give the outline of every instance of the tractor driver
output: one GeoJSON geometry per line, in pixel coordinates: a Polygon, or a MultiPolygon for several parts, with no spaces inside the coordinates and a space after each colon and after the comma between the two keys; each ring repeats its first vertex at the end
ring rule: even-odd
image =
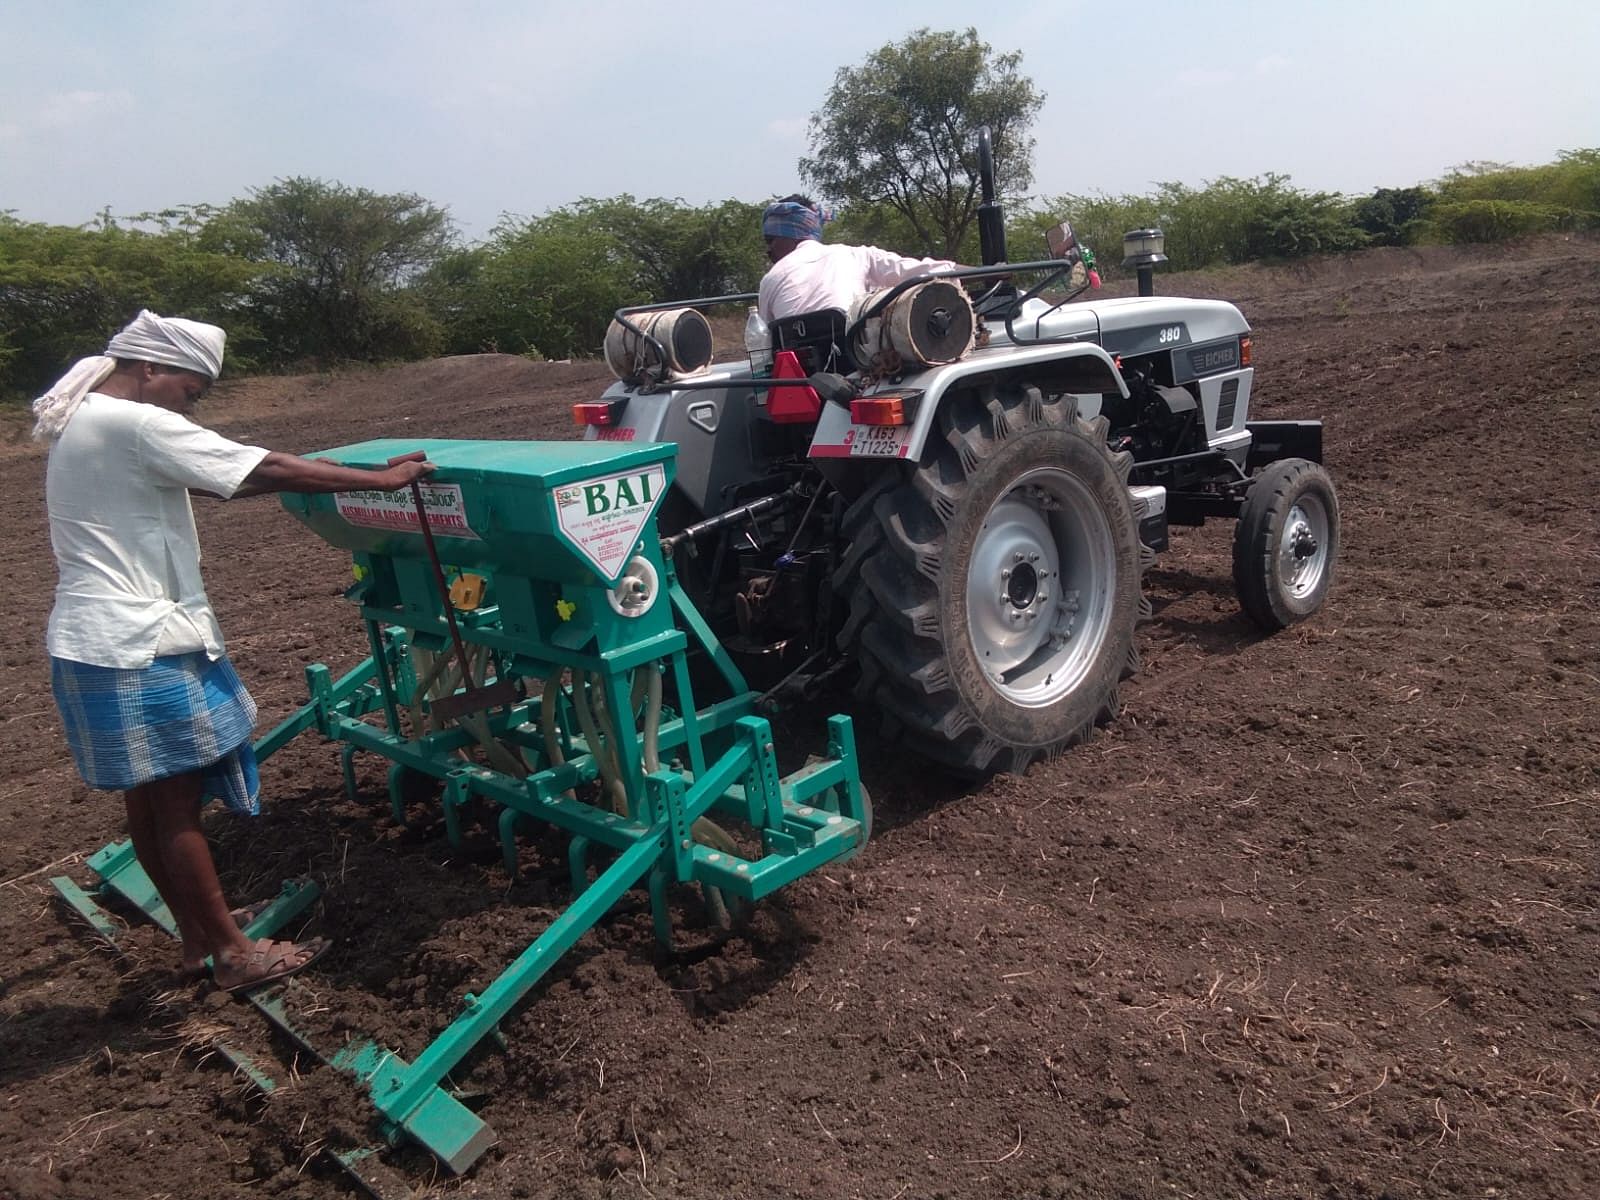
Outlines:
{"type": "Polygon", "coordinates": [[[104,355],[82,359],[34,404],[35,438],[49,442],[45,498],[59,579],[47,634],[53,690],[76,766],[90,788],[122,791],[136,857],[172,913],[181,937],[181,963],[187,978],[199,977],[209,956],[216,985],[233,992],[301,971],[328,947],[322,938],[298,943],[245,937],[253,911],[228,909],[199,817],[205,798],[214,797],[247,814],[259,811],[259,787],[251,739],[257,708],[225,655],[221,631],[203,588],[190,491],[228,498],[275,491],[328,492],[364,488],[401,489],[434,468],[419,456],[381,471],[369,472],[232,442],[189,419],[221,368],[226,334],[214,325],[143,312],[109,342],[104,355]]]}
{"type": "Polygon", "coordinates": [[[914,275],[955,270],[959,264],[946,260],[907,257],[874,247],[820,242],[825,217],[817,204],[805,196],[791,195],[765,208],[761,227],[772,266],[760,282],[757,310],[768,325],[780,318],[831,308],[848,312],[853,302],[872,291],[894,285],[914,275]]]}

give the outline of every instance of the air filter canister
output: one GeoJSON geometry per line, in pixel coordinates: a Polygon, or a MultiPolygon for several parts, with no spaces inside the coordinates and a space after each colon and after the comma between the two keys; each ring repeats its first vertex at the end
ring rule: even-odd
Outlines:
{"type": "MultiPolygon", "coordinates": [[[[940,365],[957,362],[973,349],[976,321],[970,298],[956,282],[933,279],[903,291],[884,310],[864,324],[853,349],[857,362],[884,373],[900,370],[905,366],[940,365]]],[[[871,293],[855,306],[852,319],[870,308],[884,292],[871,293]]]]}
{"type": "Polygon", "coordinates": [[[660,381],[665,375],[690,375],[704,370],[712,358],[712,335],[709,323],[703,314],[692,308],[677,308],[652,312],[632,314],[629,319],[647,337],[614,319],[609,326],[604,343],[604,355],[607,365],[619,379],[660,381]],[[647,338],[653,338],[667,351],[665,364],[656,346],[647,338]]]}

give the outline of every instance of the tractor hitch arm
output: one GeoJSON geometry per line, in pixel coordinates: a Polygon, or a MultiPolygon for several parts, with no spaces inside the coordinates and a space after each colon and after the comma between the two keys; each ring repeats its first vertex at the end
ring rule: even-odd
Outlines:
{"type": "Polygon", "coordinates": [[[719,531],[766,514],[791,509],[806,497],[803,489],[797,485],[777,493],[763,497],[688,526],[679,532],[660,539],[663,553],[668,558],[673,557],[679,547],[687,544],[693,550],[693,544],[702,538],[719,531]]]}

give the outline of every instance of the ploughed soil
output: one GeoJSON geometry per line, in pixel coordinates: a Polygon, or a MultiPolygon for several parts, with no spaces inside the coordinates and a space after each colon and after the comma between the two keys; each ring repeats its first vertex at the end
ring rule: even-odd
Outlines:
{"type": "MultiPolygon", "coordinates": [[[[1600,242],[1568,237],[1485,251],[1380,251],[1303,266],[1162,279],[1162,291],[1232,298],[1255,327],[1257,417],[1324,417],[1328,463],[1340,489],[1345,537],[1330,603],[1311,621],[1269,638],[1246,625],[1231,590],[1229,524],[1182,532],[1146,580],[1156,608],[1117,722],[1065,757],[983,786],[960,786],[875,738],[872,712],[856,711],[878,828],[862,856],[793,884],[729,937],[715,937],[685,893],[676,955],[657,953],[644,899],[627,896],[457,1078],[500,1142],[465,1180],[445,1180],[413,1149],[388,1156],[420,1193],[524,1197],[1592,1197],[1600,1194],[1600,525],[1600,426],[1592,387],[1600,369],[1600,242]]],[[[42,636],[54,579],[41,505],[43,453],[17,435],[0,449],[12,498],[0,690],[0,1197],[337,1196],[351,1187],[318,1151],[373,1138],[370,1111],[343,1080],[274,1042],[253,1010],[203,985],[180,985],[172,943],[136,921],[112,954],[64,916],[46,883],[123,830],[118,798],[85,790],[73,772],[48,691],[42,636]],[[263,1055],[286,1082],[263,1100],[206,1048],[220,1034],[263,1055]]],[[[329,1029],[365,1032],[412,1056],[547,923],[568,897],[559,841],[528,839],[521,883],[509,881],[486,829],[453,852],[427,804],[401,829],[390,820],[380,763],[360,759],[358,801],[343,797],[337,750],[308,733],[263,765],[266,816],[208,816],[226,886],[237,903],[309,873],[326,893],[303,927],[338,944],[295,988],[329,1029]]],[[[567,438],[569,404],[604,387],[604,367],[482,355],[390,369],[224,383],[204,417],[232,437],[303,452],[377,436],[567,438]]],[[[354,665],[364,643],[345,602],[349,564],[268,499],[198,505],[210,592],[267,728],[301,702],[303,664],[354,665]]],[[[786,761],[823,747],[823,718],[843,696],[783,723],[786,761]]]]}

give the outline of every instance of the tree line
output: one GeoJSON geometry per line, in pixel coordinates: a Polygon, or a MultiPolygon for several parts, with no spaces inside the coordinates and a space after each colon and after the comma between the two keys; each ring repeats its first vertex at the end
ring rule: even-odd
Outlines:
{"type": "MultiPolygon", "coordinates": [[[[1496,242],[1544,232],[1600,229],[1600,148],[1562,152],[1555,163],[1525,168],[1486,162],[1464,164],[1433,183],[1381,188],[1359,197],[1295,188],[1288,176],[1272,173],[1248,179],[1221,177],[1198,188],[1167,182],[1145,195],[1064,195],[1042,202],[1026,217],[1023,238],[1042,246],[1042,230],[1067,215],[1082,241],[1100,252],[1102,263],[1120,257],[1121,232],[1148,226],[1163,228],[1172,270],[1187,270],[1257,261],[1282,261],[1315,255],[1345,253],[1368,247],[1496,242]]],[[[1019,257],[1013,238],[1012,257],[1019,257]]]]}
{"type": "MultiPolygon", "coordinates": [[[[320,179],[289,177],[221,206],[191,205],[122,219],[106,211],[86,226],[29,223],[0,211],[0,399],[28,400],[82,353],[92,351],[142,307],[216,322],[228,329],[231,374],[492,351],[551,358],[597,354],[614,310],[622,305],[754,291],[767,264],[758,224],[764,202],[731,199],[701,206],[666,198],[585,198],[534,217],[505,216],[485,239],[467,244],[444,207],[412,193],[385,194],[320,179]]],[[[975,129],[990,126],[1012,261],[1043,258],[1045,228],[1069,219],[1109,276],[1118,274],[1123,232],[1159,225],[1173,271],[1350,251],[1366,246],[1495,241],[1543,231],[1600,228],[1600,149],[1575,150],[1537,168],[1471,162],[1440,180],[1352,197],[1297,188],[1286,175],[1215,179],[1197,188],[1171,181],[1141,195],[1074,194],[1032,198],[1032,122],[1046,99],[1020,71],[1021,54],[997,54],[975,34],[921,29],[840,71],[810,123],[810,151],[797,165],[807,187],[840,210],[824,237],[977,263],[975,129]]]]}
{"type": "Polygon", "coordinates": [[[13,401],[34,396],[76,357],[93,352],[141,307],[211,321],[229,330],[229,374],[494,351],[551,358],[597,353],[615,308],[660,297],[717,295],[754,289],[766,264],[759,232],[760,206],[735,200],[698,207],[677,200],[585,199],[531,219],[506,218],[478,245],[463,244],[445,208],[412,194],[383,194],[316,179],[294,178],[274,183],[224,207],[190,206],[121,220],[107,213],[85,228],[29,223],[0,213],[0,395],[13,401]]]}

